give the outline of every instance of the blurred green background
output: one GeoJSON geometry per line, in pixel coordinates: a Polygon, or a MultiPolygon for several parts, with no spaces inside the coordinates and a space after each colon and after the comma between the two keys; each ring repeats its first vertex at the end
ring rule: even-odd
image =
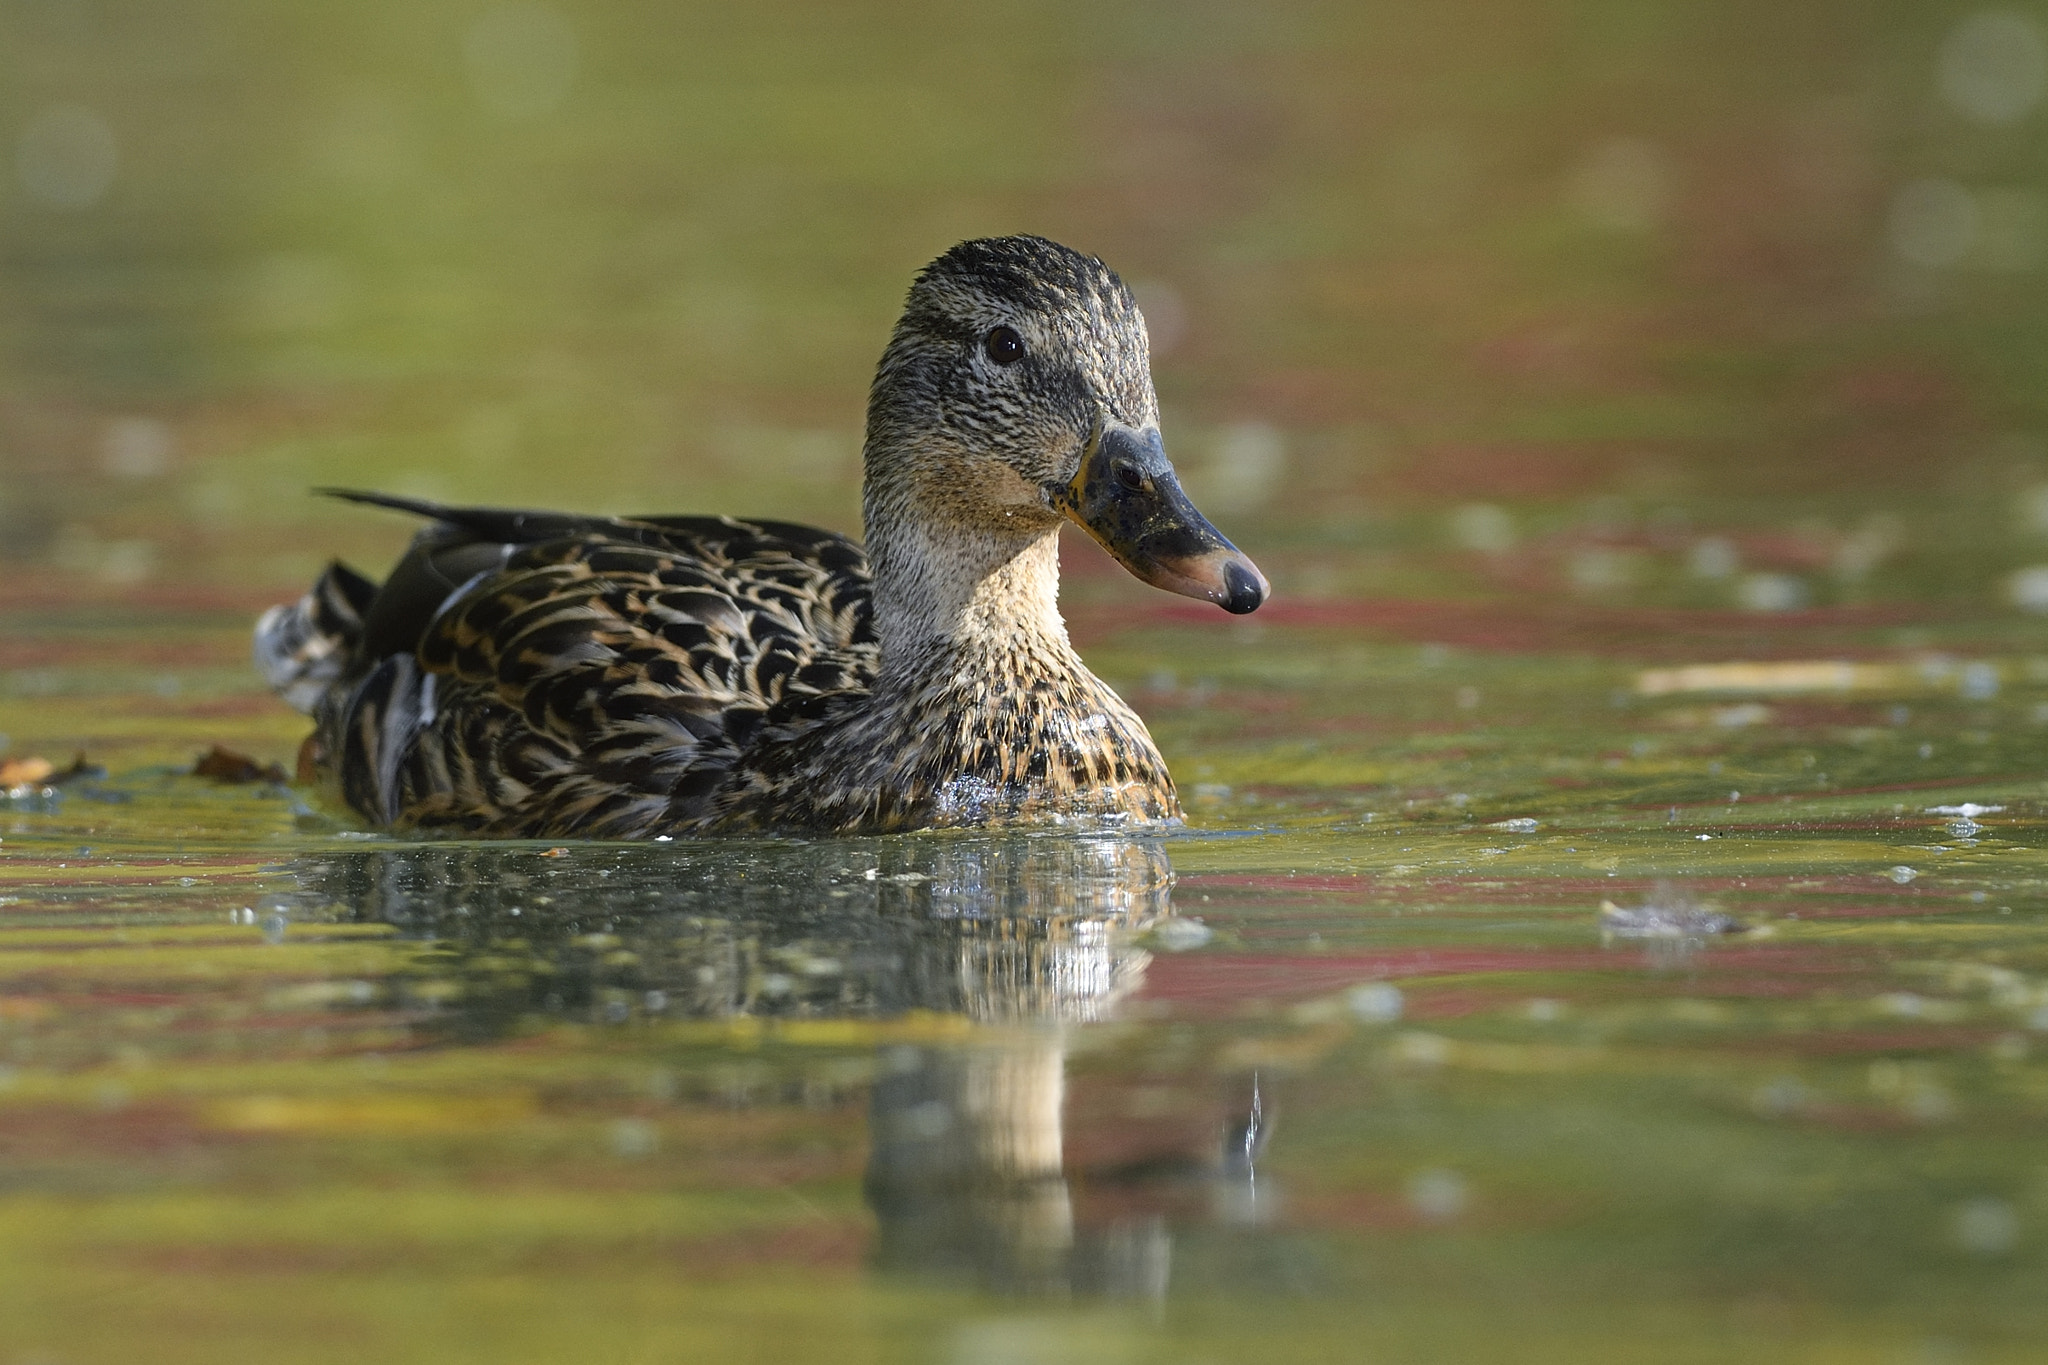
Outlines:
{"type": "Polygon", "coordinates": [[[603,510],[732,510],[854,527],[864,386],[913,271],[963,236],[1034,230],[1101,255],[1135,283],[1152,322],[1169,446],[1213,516],[1271,567],[1284,604],[1331,596],[1551,594],[1771,612],[1905,595],[1993,616],[2047,605],[2048,505],[2044,14],[2039,7],[1789,2],[1122,3],[1049,4],[261,3],[256,0],[7,0],[0,27],[0,602],[260,603],[294,591],[334,549],[379,568],[406,528],[307,496],[319,483],[603,510]]]}

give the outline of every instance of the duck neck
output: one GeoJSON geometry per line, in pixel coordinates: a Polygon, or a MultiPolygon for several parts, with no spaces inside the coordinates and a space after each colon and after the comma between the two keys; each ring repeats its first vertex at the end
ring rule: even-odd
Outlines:
{"type": "Polygon", "coordinates": [[[1040,667],[1074,659],[1058,607],[1058,526],[1021,528],[939,526],[922,520],[879,518],[872,499],[868,509],[868,551],[874,577],[874,610],[881,644],[881,683],[903,686],[927,680],[931,671],[979,661],[991,672],[1008,670],[1020,654],[1035,655],[1040,667]]]}

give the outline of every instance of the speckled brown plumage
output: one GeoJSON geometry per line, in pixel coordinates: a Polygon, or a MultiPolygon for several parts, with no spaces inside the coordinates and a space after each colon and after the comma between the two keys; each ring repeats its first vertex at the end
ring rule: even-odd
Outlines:
{"type": "Polygon", "coordinates": [[[1142,722],[1073,652],[1056,608],[1058,527],[1077,501],[1067,486],[1110,487],[1125,505],[1085,525],[1131,568],[1179,592],[1194,572],[1208,597],[1242,611],[1246,562],[1186,505],[1159,450],[1143,323],[1120,280],[1098,261],[1033,237],[963,243],[921,274],[871,390],[864,495],[869,550],[831,532],[779,523],[703,518],[611,518],[445,507],[373,495],[343,494],[432,518],[384,585],[335,564],[298,605],[273,609],[257,628],[257,659],[279,691],[316,717],[308,766],[376,825],[484,835],[626,837],[778,831],[840,833],[1059,821],[1163,821],[1179,816],[1172,780],[1142,722]],[[995,327],[1015,329],[1024,357],[1000,359],[984,340],[995,327]],[[1128,493],[1107,482],[1112,455],[1128,493]]]}

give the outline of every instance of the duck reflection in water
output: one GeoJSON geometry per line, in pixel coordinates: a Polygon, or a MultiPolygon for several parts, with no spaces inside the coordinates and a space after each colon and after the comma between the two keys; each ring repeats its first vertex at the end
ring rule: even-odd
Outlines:
{"type": "Polygon", "coordinates": [[[886,1018],[919,1009],[964,1017],[980,1026],[957,1045],[886,1045],[875,1061],[864,1193],[879,1225],[875,1261],[887,1271],[946,1276],[1005,1292],[1163,1295],[1170,1266],[1169,1214],[1206,1204],[1236,1222],[1259,1201],[1254,1165],[1267,1120],[1255,1088],[1238,1097],[1236,1120],[1092,1175],[1124,1191],[1114,1218],[1077,1218],[1067,1151],[1067,1053],[1079,1030],[1110,1018],[1141,985],[1150,958],[1139,941],[1171,916],[1172,866],[1157,839],[1041,834],[915,836],[821,844],[578,845],[549,858],[532,846],[455,844],[360,850],[309,861],[299,869],[304,898],[436,943],[429,960],[448,1004],[436,1018],[452,1041],[485,1040],[544,1013],[620,1024],[636,1017],[886,1018]]]}

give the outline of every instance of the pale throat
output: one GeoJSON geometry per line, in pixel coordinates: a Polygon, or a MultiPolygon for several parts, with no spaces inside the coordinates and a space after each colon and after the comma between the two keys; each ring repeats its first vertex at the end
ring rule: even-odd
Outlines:
{"type": "Polygon", "coordinates": [[[993,668],[1026,653],[1045,663],[1073,658],[1058,606],[1058,526],[1034,517],[1015,530],[986,524],[962,527],[914,519],[882,528],[871,527],[868,547],[875,580],[875,622],[881,645],[882,674],[904,682],[903,671],[931,667],[949,656],[954,665],[984,660],[993,668]]]}

